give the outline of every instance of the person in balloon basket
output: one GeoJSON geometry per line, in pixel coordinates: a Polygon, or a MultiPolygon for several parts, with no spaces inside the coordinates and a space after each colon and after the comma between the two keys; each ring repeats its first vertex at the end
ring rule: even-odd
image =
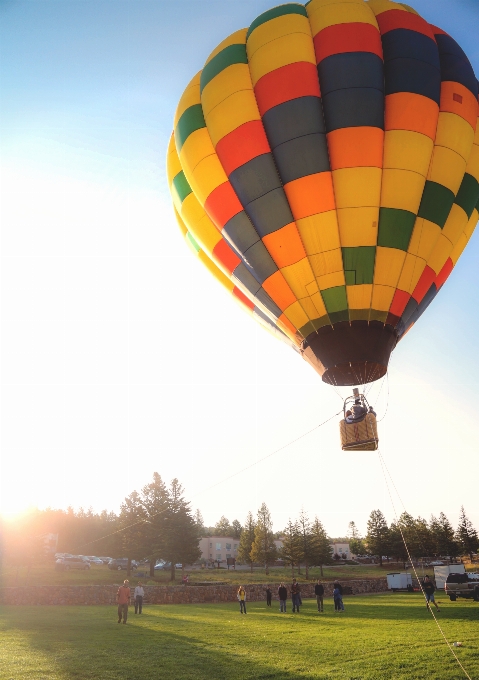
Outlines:
{"type": "Polygon", "coordinates": [[[287,588],[286,588],[284,583],[282,582],[279,587],[278,590],[278,595],[280,603],[280,612],[285,613],[286,613],[287,588]]]}
{"type": "Polygon", "coordinates": [[[438,605],[435,601],[434,592],[435,592],[435,588],[434,584],[427,574],[422,583],[423,588],[426,600],[426,606],[428,610],[430,607],[429,603],[432,602],[435,606],[438,612],[440,610],[438,605]]]}
{"type": "Polygon", "coordinates": [[[243,586],[239,586],[237,593],[237,598],[239,602],[240,606],[240,613],[242,613],[246,614],[246,592],[243,586]]]}
{"type": "Polygon", "coordinates": [[[323,612],[323,604],[324,590],[324,586],[322,585],[320,580],[318,579],[317,583],[315,586],[315,594],[317,602],[318,612],[323,612]]]}
{"type": "Polygon", "coordinates": [[[300,610],[300,603],[300,587],[296,580],[297,579],[293,579],[291,589],[293,613],[297,610],[298,614],[300,610]]]}
{"type": "Polygon", "coordinates": [[[123,624],[126,624],[128,616],[128,606],[130,602],[130,592],[129,581],[125,580],[122,586],[120,586],[117,592],[118,616],[118,623],[122,623],[123,618],[123,624]]]}
{"type": "Polygon", "coordinates": [[[144,590],[140,581],[138,584],[135,588],[134,593],[134,600],[135,614],[142,614],[142,609],[144,594],[144,590]]]}

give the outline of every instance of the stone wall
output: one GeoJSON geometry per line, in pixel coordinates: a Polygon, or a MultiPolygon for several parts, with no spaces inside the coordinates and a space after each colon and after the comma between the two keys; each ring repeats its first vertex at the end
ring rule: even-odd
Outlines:
{"type": "MultiPolygon", "coordinates": [[[[0,604],[23,605],[111,605],[116,603],[117,585],[84,586],[42,586],[8,587],[0,588],[0,604]]],[[[178,604],[236,602],[237,585],[185,586],[153,586],[145,585],[145,604],[178,604]]],[[[362,594],[384,592],[388,590],[386,578],[379,579],[355,580],[343,582],[344,596],[362,594]]],[[[265,600],[265,590],[268,584],[245,585],[247,601],[258,601],[265,600]]],[[[303,598],[314,598],[314,583],[301,583],[301,593],[303,598]]],[[[325,582],[325,597],[332,597],[333,583],[325,582]]],[[[278,583],[270,584],[273,594],[273,599],[277,599],[278,583]]],[[[286,582],[289,594],[291,582],[286,582]]]]}

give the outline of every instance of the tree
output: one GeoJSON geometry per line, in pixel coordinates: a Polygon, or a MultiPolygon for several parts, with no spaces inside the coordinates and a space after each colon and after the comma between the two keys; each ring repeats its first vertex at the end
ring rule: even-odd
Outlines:
{"type": "Polygon", "coordinates": [[[142,559],[148,550],[148,542],[145,529],[146,513],[141,502],[138,492],[134,491],[126,497],[120,507],[119,524],[119,530],[116,535],[117,541],[117,548],[122,554],[128,558],[127,573],[129,579],[131,572],[131,563],[133,559],[142,559]]]}
{"type": "Polygon", "coordinates": [[[332,558],[333,550],[331,546],[331,541],[326,532],[322,524],[316,516],[311,528],[312,542],[312,548],[311,565],[315,565],[320,567],[321,576],[323,576],[323,566],[332,563],[332,558]]]}
{"type": "Polygon", "coordinates": [[[347,537],[349,541],[350,550],[353,555],[361,555],[365,553],[366,549],[362,538],[356,526],[354,521],[350,521],[348,525],[348,530],[347,537]]]}
{"type": "Polygon", "coordinates": [[[283,534],[283,545],[280,552],[280,556],[285,562],[291,566],[292,570],[292,574],[294,577],[294,567],[299,564],[303,556],[302,543],[300,529],[297,522],[293,523],[290,518],[283,534]]]}
{"type": "Polygon", "coordinates": [[[223,515],[216,524],[214,528],[214,535],[219,536],[231,536],[233,532],[233,529],[228,519],[223,515]]]}
{"type": "Polygon", "coordinates": [[[201,556],[197,526],[188,502],[183,497],[183,488],[176,477],[170,484],[168,491],[169,508],[166,513],[165,552],[167,560],[171,562],[171,580],[175,581],[175,564],[180,562],[184,565],[196,562],[201,556]]]}
{"type": "Polygon", "coordinates": [[[389,529],[388,536],[388,545],[389,547],[388,554],[394,557],[396,561],[401,561],[404,565],[404,569],[408,559],[408,555],[402,536],[399,524],[394,522],[392,522],[389,529]]]}
{"type": "Polygon", "coordinates": [[[367,534],[366,536],[367,550],[370,555],[378,555],[379,557],[380,566],[382,566],[382,556],[388,551],[388,534],[389,532],[387,523],[383,513],[379,510],[373,510],[370,515],[367,525],[367,534]]]}
{"type": "Polygon", "coordinates": [[[201,512],[198,508],[195,512],[194,517],[195,523],[197,527],[198,533],[198,534],[200,538],[206,535],[206,529],[204,523],[203,517],[201,512]]]}
{"type": "Polygon", "coordinates": [[[154,567],[157,560],[163,558],[166,552],[167,542],[168,513],[170,508],[170,501],[167,488],[159,474],[154,472],[152,482],[144,486],[140,495],[140,501],[144,510],[146,520],[144,528],[146,540],[146,549],[142,557],[147,557],[149,561],[150,577],[154,577],[154,567]]]}
{"type": "Polygon", "coordinates": [[[464,553],[468,553],[471,560],[473,559],[473,554],[478,550],[479,544],[479,537],[477,532],[472,523],[466,515],[464,506],[461,506],[458,528],[456,534],[457,540],[464,553]]]}
{"type": "Polygon", "coordinates": [[[233,534],[233,538],[238,539],[240,538],[242,530],[242,526],[240,522],[236,519],[232,521],[232,527],[233,531],[232,536],[233,534]]]}
{"type": "Polygon", "coordinates": [[[251,512],[248,512],[245,524],[241,534],[238,549],[238,560],[247,564],[250,565],[251,573],[253,570],[253,563],[254,561],[251,557],[252,546],[255,538],[255,527],[256,523],[251,512]]]}
{"type": "Polygon", "coordinates": [[[263,503],[257,513],[257,520],[255,528],[255,536],[251,550],[251,559],[255,562],[263,563],[265,567],[265,573],[269,575],[269,565],[273,563],[277,556],[277,550],[272,529],[272,522],[270,513],[265,503],[263,503]]]}
{"type": "Polygon", "coordinates": [[[455,558],[459,555],[460,549],[459,545],[456,539],[454,530],[448,519],[442,511],[439,516],[438,523],[440,529],[439,538],[439,555],[455,558]]]}
{"type": "Polygon", "coordinates": [[[298,523],[299,531],[301,537],[302,557],[301,559],[304,561],[306,574],[305,575],[307,580],[309,577],[309,566],[311,565],[314,558],[314,553],[313,538],[311,530],[311,523],[304,509],[301,509],[300,515],[298,523]]]}

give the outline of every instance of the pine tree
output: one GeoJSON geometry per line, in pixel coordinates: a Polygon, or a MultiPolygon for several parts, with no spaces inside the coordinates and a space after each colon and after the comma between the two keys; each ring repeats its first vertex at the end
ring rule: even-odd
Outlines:
{"type": "Polygon", "coordinates": [[[240,522],[236,519],[234,519],[231,525],[233,530],[233,538],[238,539],[240,538],[242,530],[242,526],[240,522]]]}
{"type": "Polygon", "coordinates": [[[150,576],[154,578],[154,566],[158,559],[163,559],[165,555],[167,547],[167,538],[168,516],[170,505],[168,491],[160,475],[154,471],[152,482],[143,487],[140,496],[140,501],[144,510],[147,521],[143,528],[146,535],[147,545],[143,557],[147,557],[149,561],[150,576]]]}
{"type": "MultiPolygon", "coordinates": [[[[147,516],[140,499],[138,492],[134,491],[126,497],[120,507],[119,524],[120,531],[116,535],[118,541],[117,545],[118,551],[128,558],[127,573],[129,579],[131,572],[131,562],[135,559],[142,559],[147,552],[149,546],[148,533],[146,526],[147,516]]],[[[84,512],[81,517],[85,517],[84,512]]]]}
{"type": "Polygon", "coordinates": [[[333,563],[332,562],[333,549],[331,545],[331,541],[327,534],[327,533],[322,524],[316,516],[311,528],[312,542],[312,548],[311,565],[319,566],[320,568],[321,576],[323,576],[323,566],[333,563]]]}
{"type": "Polygon", "coordinates": [[[382,557],[388,550],[388,534],[389,532],[387,523],[383,513],[379,510],[373,510],[367,523],[367,533],[366,538],[367,546],[367,550],[370,555],[377,555],[379,558],[380,566],[382,566],[382,557]]]}
{"type": "Polygon", "coordinates": [[[473,554],[478,550],[479,544],[479,537],[477,532],[472,523],[466,515],[464,506],[461,506],[458,529],[456,533],[457,539],[464,553],[468,553],[471,560],[473,559],[473,554]]]}
{"type": "Polygon", "coordinates": [[[255,562],[264,564],[265,568],[265,573],[269,575],[269,566],[274,563],[277,556],[277,550],[272,529],[272,522],[270,513],[265,503],[263,503],[257,513],[257,520],[255,528],[255,536],[251,550],[251,559],[255,562]]]}
{"type": "Polygon", "coordinates": [[[407,550],[406,550],[398,523],[392,522],[388,532],[388,545],[389,547],[388,554],[394,557],[398,561],[403,562],[405,569],[408,558],[407,550]]]}
{"type": "Polygon", "coordinates": [[[299,564],[303,556],[302,542],[301,538],[300,529],[297,522],[293,523],[290,518],[283,534],[283,545],[280,552],[281,558],[292,567],[292,575],[294,578],[294,567],[299,564]]]}
{"type": "Polygon", "coordinates": [[[301,538],[302,554],[301,560],[304,561],[306,574],[305,572],[306,579],[309,579],[309,567],[312,563],[314,557],[313,540],[311,523],[304,509],[301,509],[298,525],[301,538]]]}
{"type": "Polygon", "coordinates": [[[347,537],[349,541],[350,550],[353,555],[361,555],[365,553],[366,549],[362,538],[358,530],[354,521],[349,521],[348,528],[347,537]]]}
{"type": "Polygon", "coordinates": [[[454,530],[450,522],[442,511],[439,516],[438,523],[440,527],[440,531],[439,554],[443,556],[448,556],[454,559],[460,554],[460,547],[456,539],[454,530]]]}
{"type": "Polygon", "coordinates": [[[252,546],[255,538],[255,527],[256,523],[251,512],[248,512],[244,527],[241,533],[238,549],[238,560],[249,565],[252,573],[253,570],[253,560],[251,557],[252,546]]]}
{"type": "Polygon", "coordinates": [[[223,515],[216,524],[214,528],[214,536],[220,536],[224,537],[231,536],[233,532],[233,529],[228,519],[223,515]]]}
{"type": "Polygon", "coordinates": [[[194,517],[195,523],[197,527],[198,530],[198,534],[200,538],[206,535],[205,527],[203,517],[201,512],[198,508],[195,512],[194,517]]]}
{"type": "Polygon", "coordinates": [[[166,536],[166,540],[165,553],[167,560],[171,562],[171,580],[175,581],[175,564],[179,562],[183,564],[191,564],[197,561],[201,555],[199,548],[199,540],[197,526],[190,509],[190,504],[183,497],[183,488],[179,482],[175,477],[170,484],[168,491],[169,508],[167,513],[166,536]]]}

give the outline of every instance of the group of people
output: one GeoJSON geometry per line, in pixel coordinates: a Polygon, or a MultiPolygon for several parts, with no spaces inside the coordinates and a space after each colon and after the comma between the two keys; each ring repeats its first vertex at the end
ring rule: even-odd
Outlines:
{"type": "Polygon", "coordinates": [[[366,410],[366,407],[361,404],[359,399],[356,399],[351,409],[346,411],[345,416],[345,421],[349,424],[362,421],[367,414],[370,414],[376,416],[377,415],[372,406],[369,406],[369,410],[366,410]]]}
{"type": "MultiPolygon", "coordinates": [[[[126,624],[128,616],[128,609],[131,599],[131,593],[129,581],[125,580],[122,586],[119,587],[117,593],[118,615],[118,623],[126,624]]],[[[135,614],[142,614],[142,610],[144,594],[144,590],[140,581],[135,588],[134,593],[134,600],[135,614]]]]}
{"type": "MultiPolygon", "coordinates": [[[[294,577],[290,587],[293,613],[299,613],[302,602],[300,585],[294,577]]],[[[342,585],[335,581],[333,591],[333,595],[335,611],[341,612],[345,610],[342,598],[343,590],[342,585]]],[[[317,603],[318,612],[324,612],[324,587],[319,578],[315,586],[315,595],[317,603]]],[[[287,610],[286,605],[288,595],[288,589],[282,581],[277,591],[280,604],[280,612],[285,614],[287,610]]],[[[245,589],[242,585],[238,587],[237,596],[240,606],[240,613],[246,614],[246,593],[245,589]]],[[[272,591],[269,586],[265,589],[266,595],[266,603],[269,608],[272,604],[272,591]]]]}

